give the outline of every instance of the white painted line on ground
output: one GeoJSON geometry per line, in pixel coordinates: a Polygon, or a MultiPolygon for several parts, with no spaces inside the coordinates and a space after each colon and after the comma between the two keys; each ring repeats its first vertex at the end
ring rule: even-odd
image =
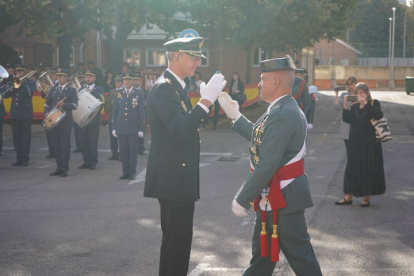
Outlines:
{"type": "Polygon", "coordinates": [[[192,270],[188,276],[202,276],[204,273],[205,269],[207,269],[210,264],[210,262],[216,257],[213,255],[208,256],[204,257],[202,261],[198,264],[194,270],[192,270]]]}
{"type": "Polygon", "coordinates": [[[37,168],[41,169],[46,168],[51,166],[51,164],[45,164],[47,165],[40,166],[37,168]]]}
{"type": "Polygon", "coordinates": [[[205,167],[212,164],[210,163],[200,163],[199,167],[202,168],[200,167],[205,167]]]}
{"type": "Polygon", "coordinates": [[[200,155],[207,156],[230,156],[234,154],[232,153],[228,153],[212,152],[201,152],[200,155]]]}
{"type": "Polygon", "coordinates": [[[135,177],[137,178],[133,180],[128,183],[127,185],[135,184],[141,182],[145,181],[146,167],[144,170],[140,172],[138,176],[135,177]]]}

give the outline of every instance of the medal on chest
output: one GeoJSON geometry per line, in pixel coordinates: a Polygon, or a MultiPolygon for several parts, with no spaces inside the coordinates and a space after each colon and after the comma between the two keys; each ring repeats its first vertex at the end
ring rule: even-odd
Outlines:
{"type": "Polygon", "coordinates": [[[260,147],[262,143],[262,136],[264,132],[265,128],[265,125],[268,115],[267,113],[263,118],[261,122],[254,128],[253,133],[253,144],[250,149],[250,152],[253,156],[253,161],[256,165],[259,162],[260,158],[260,147]]]}

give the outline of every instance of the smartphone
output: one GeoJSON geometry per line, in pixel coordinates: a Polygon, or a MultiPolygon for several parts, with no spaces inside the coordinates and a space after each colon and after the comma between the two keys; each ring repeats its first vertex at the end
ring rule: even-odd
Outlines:
{"type": "Polygon", "coordinates": [[[353,95],[350,95],[347,97],[348,101],[354,102],[358,101],[358,97],[353,95]]]}

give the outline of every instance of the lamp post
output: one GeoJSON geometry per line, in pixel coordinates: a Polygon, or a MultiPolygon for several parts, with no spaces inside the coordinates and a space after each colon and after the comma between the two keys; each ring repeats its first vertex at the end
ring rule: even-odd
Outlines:
{"type": "Polygon", "coordinates": [[[394,58],[395,34],[395,12],[396,8],[394,7],[392,8],[393,14],[393,18],[392,23],[393,21],[392,28],[392,36],[391,55],[391,60],[390,69],[391,67],[390,73],[389,88],[391,89],[395,89],[394,76],[394,58]]]}
{"type": "Polygon", "coordinates": [[[406,18],[408,10],[408,8],[405,12],[404,19],[404,24],[403,39],[403,58],[405,58],[406,48],[405,50],[406,44],[406,18]]]}
{"type": "Polygon", "coordinates": [[[392,43],[391,45],[392,41],[392,19],[390,16],[389,21],[389,53],[388,58],[389,74],[389,79],[391,79],[391,73],[390,69],[391,63],[391,49],[392,43]]]}

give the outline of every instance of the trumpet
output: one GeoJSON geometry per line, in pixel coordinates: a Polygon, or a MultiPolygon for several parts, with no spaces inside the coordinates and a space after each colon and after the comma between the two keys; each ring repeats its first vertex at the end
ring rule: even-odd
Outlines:
{"type": "Polygon", "coordinates": [[[46,96],[47,97],[51,88],[55,85],[54,84],[49,75],[48,72],[44,72],[43,75],[42,73],[36,83],[36,86],[38,90],[43,92],[46,96]]]}
{"type": "Polygon", "coordinates": [[[16,89],[20,88],[21,85],[28,79],[34,75],[37,71],[38,70],[33,70],[21,78],[15,77],[14,79],[13,77],[12,85],[2,93],[0,95],[0,104],[1,104],[3,100],[4,94],[13,89],[13,88],[16,89]]]}
{"type": "Polygon", "coordinates": [[[9,75],[6,69],[0,65],[0,82],[4,81],[2,80],[8,78],[9,76],[9,75]]]}

